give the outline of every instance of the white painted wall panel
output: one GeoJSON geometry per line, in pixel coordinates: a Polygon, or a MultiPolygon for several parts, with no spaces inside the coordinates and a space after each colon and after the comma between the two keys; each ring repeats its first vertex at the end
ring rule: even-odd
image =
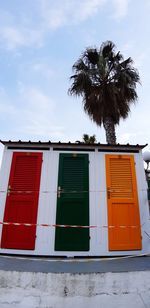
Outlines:
{"type": "MultiPolygon", "coordinates": [[[[147,195],[147,185],[143,166],[143,162],[141,153],[137,153],[133,154],[125,153],[122,155],[133,155],[135,159],[135,166],[136,170],[139,204],[142,229],[142,237],[143,247],[142,251],[118,251],[108,252],[108,231],[107,206],[106,183],[105,160],[105,153],[96,151],[94,152],[61,151],[53,151],[52,149],[49,151],[37,151],[39,152],[43,152],[43,158],[40,189],[37,224],[49,224],[51,225],[56,223],[57,191],[59,159],[59,153],[78,153],[82,154],[89,153],[89,194],[90,216],[90,225],[98,226],[96,228],[90,229],[90,248],[89,252],[59,252],[54,251],[55,231],[55,227],[44,227],[38,226],[36,234],[36,246],[34,251],[4,249],[0,249],[0,253],[25,254],[36,255],[75,256],[87,256],[93,255],[97,256],[120,255],[136,254],[150,252],[150,226],[149,213],[147,195]]],[[[8,183],[13,150],[5,150],[3,158],[0,176],[0,221],[3,221],[4,209],[5,208],[6,194],[8,183]]],[[[0,224],[0,237],[2,228],[0,224]]],[[[121,152],[117,152],[117,154],[122,154],[121,152]]]]}

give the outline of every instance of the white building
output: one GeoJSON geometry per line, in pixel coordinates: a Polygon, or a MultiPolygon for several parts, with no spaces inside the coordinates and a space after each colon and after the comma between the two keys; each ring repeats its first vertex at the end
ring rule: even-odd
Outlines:
{"type": "Polygon", "coordinates": [[[0,253],[57,256],[99,256],[132,255],[150,252],[150,225],[147,192],[147,186],[143,164],[142,153],[144,146],[136,145],[118,145],[71,143],[65,143],[9,141],[0,141],[5,145],[0,176],[0,232],[1,242],[0,253]]]}

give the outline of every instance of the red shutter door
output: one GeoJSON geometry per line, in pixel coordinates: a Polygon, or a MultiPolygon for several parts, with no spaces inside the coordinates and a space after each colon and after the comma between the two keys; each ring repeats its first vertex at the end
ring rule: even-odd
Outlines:
{"type": "MultiPolygon", "coordinates": [[[[40,179],[41,173],[42,153],[20,152],[14,152],[13,155],[11,168],[7,195],[4,216],[4,222],[8,222],[27,223],[36,224],[37,220],[38,201],[39,195],[40,179]]],[[[24,249],[35,249],[36,226],[27,226],[3,225],[2,233],[1,248],[24,249]]]]}

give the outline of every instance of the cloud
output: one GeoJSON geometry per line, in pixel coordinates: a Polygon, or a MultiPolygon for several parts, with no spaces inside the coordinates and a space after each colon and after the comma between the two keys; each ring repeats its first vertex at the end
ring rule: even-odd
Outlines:
{"type": "Polygon", "coordinates": [[[118,138],[118,142],[121,142],[123,144],[130,143],[130,139],[131,141],[133,137],[136,137],[136,134],[134,133],[125,133],[121,134],[118,138]]]}
{"type": "Polygon", "coordinates": [[[124,18],[127,14],[129,2],[129,0],[113,0],[113,4],[115,9],[115,12],[113,16],[116,19],[120,19],[124,18]]]}
{"type": "Polygon", "coordinates": [[[92,0],[94,1],[89,0],[87,1],[80,2],[80,6],[79,4],[76,16],[77,20],[81,21],[85,20],[90,17],[96,14],[99,10],[107,1],[103,0],[92,0]]]}
{"type": "Polygon", "coordinates": [[[15,138],[22,139],[25,135],[25,139],[32,138],[33,140],[38,138],[42,140],[43,138],[55,140],[58,138],[59,140],[64,139],[64,127],[58,124],[55,116],[56,112],[55,102],[40,89],[36,87],[29,87],[24,85],[23,83],[19,82],[18,85],[18,91],[15,97],[8,96],[3,88],[0,88],[0,118],[1,124],[7,119],[8,124],[3,126],[0,133],[0,138],[4,139],[4,138],[8,139],[15,138]]]}
{"type": "Polygon", "coordinates": [[[98,10],[108,1],[106,0],[81,0],[83,1],[77,0],[72,0],[56,1],[56,2],[52,4],[51,1],[47,0],[40,0],[41,12],[44,24],[49,29],[54,29],[59,28],[59,27],[64,25],[78,23],[84,21],[98,12],[98,10]]]}
{"type": "Polygon", "coordinates": [[[38,63],[34,63],[31,67],[31,68],[34,72],[39,74],[48,79],[51,79],[54,75],[54,71],[47,66],[49,65],[41,62],[36,62],[38,63]]]}
{"type": "Polygon", "coordinates": [[[22,117],[20,128],[20,132],[27,135],[41,138],[49,136],[49,139],[57,137],[62,137],[63,135],[63,127],[60,126],[55,124],[55,106],[54,101],[52,101],[50,97],[45,94],[39,89],[35,87],[27,87],[20,83],[19,88],[20,95],[19,99],[21,103],[22,107],[19,112],[21,119],[22,117]]]}
{"type": "Polygon", "coordinates": [[[21,47],[29,47],[33,46],[38,48],[43,46],[45,37],[49,32],[54,31],[62,27],[66,26],[77,25],[87,20],[97,14],[105,5],[109,5],[113,3],[115,11],[114,18],[123,18],[127,13],[128,6],[129,0],[71,0],[55,0],[57,1],[49,0],[39,0],[37,1],[33,0],[31,7],[32,7],[32,11],[28,2],[27,3],[24,9],[24,13],[20,12],[19,18],[18,15],[11,12],[11,8],[9,11],[0,11],[0,42],[2,46],[9,50],[14,50],[21,47]]]}
{"type": "Polygon", "coordinates": [[[11,102],[7,94],[6,93],[4,88],[0,87],[0,115],[3,117],[7,115],[8,117],[8,115],[12,115],[16,114],[16,110],[12,103],[11,102]]]}
{"type": "Polygon", "coordinates": [[[124,144],[130,143],[131,144],[136,144],[137,142],[139,143],[140,141],[142,145],[143,143],[143,137],[145,133],[144,131],[139,131],[135,132],[123,133],[117,136],[119,137],[117,138],[119,143],[124,144]]]}
{"type": "Polygon", "coordinates": [[[137,54],[136,56],[135,54],[134,60],[136,61],[134,61],[136,65],[136,66],[138,69],[142,69],[142,68],[147,56],[149,56],[149,52],[146,50],[142,51],[142,52],[137,54]]]}
{"type": "MultiPolygon", "coordinates": [[[[143,69],[144,64],[148,61],[149,57],[149,51],[148,47],[141,51],[139,47],[139,49],[136,48],[137,44],[136,40],[133,37],[132,41],[129,41],[123,45],[122,46],[120,49],[121,53],[125,56],[123,57],[126,58],[130,56],[133,60],[133,65],[136,69],[141,70],[143,69]]],[[[143,76],[142,77],[142,78],[145,77],[145,72],[143,76]]]]}
{"type": "Polygon", "coordinates": [[[3,39],[4,44],[6,44],[6,47],[9,49],[13,49],[19,46],[20,46],[24,45],[25,41],[25,39],[23,33],[17,29],[13,27],[4,27],[0,30],[1,42],[3,39]]]}
{"type": "Polygon", "coordinates": [[[35,30],[27,28],[22,28],[24,27],[17,28],[17,26],[13,26],[7,26],[1,27],[0,32],[0,42],[9,50],[13,50],[17,48],[24,47],[29,47],[34,44],[36,44],[38,48],[39,47],[42,45],[42,41],[43,33],[40,31],[35,30]]]}
{"type": "Polygon", "coordinates": [[[83,22],[97,13],[101,8],[108,0],[81,0],[56,0],[55,2],[51,0],[41,0],[35,1],[33,0],[32,7],[32,11],[28,18],[29,4],[26,8],[24,14],[26,18],[18,18],[18,15],[12,14],[11,9],[9,12],[5,11],[0,11],[0,41],[3,46],[9,50],[13,50],[22,47],[29,47],[33,45],[37,47],[41,47],[43,43],[45,36],[50,32],[48,31],[53,31],[61,27],[69,25],[76,24],[83,22]],[[7,18],[3,18],[4,15],[7,18]]]}

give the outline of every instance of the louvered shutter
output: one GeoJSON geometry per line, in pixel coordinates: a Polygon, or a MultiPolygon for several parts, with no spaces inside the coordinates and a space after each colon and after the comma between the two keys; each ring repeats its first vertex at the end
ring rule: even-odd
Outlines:
{"type": "Polygon", "coordinates": [[[109,245],[109,250],[136,250],[141,249],[141,236],[140,221],[138,200],[136,179],[134,157],[129,155],[106,155],[106,167],[107,189],[108,213],[108,223],[109,245]]]}
{"type": "Polygon", "coordinates": [[[84,176],[84,163],[82,155],[81,157],[72,156],[70,157],[65,157],[63,161],[63,172],[62,176],[64,191],[66,192],[70,192],[74,191],[81,192],[84,190],[84,181],[85,183],[84,176]]]}
{"type": "MultiPolygon", "coordinates": [[[[89,187],[88,164],[88,154],[60,154],[59,167],[58,189],[60,189],[60,194],[58,194],[57,203],[57,211],[56,224],[73,225],[89,225],[89,187]]],[[[73,228],[56,228],[55,250],[64,251],[82,251],[89,250],[89,229],[73,228]]]]}
{"type": "Polygon", "coordinates": [[[15,166],[14,173],[13,177],[10,180],[11,189],[14,191],[33,191],[37,190],[37,180],[38,164],[39,156],[36,155],[32,153],[28,153],[21,155],[17,153],[15,166]]]}
{"type": "MultiPolygon", "coordinates": [[[[14,152],[13,155],[11,168],[8,189],[5,208],[4,218],[4,222],[8,222],[27,223],[36,224],[37,218],[38,203],[40,182],[41,173],[42,153],[20,152],[14,152]]],[[[36,226],[28,226],[3,225],[1,247],[3,248],[26,249],[35,249],[35,244],[36,226]]]]}
{"type": "Polygon", "coordinates": [[[122,159],[110,158],[110,169],[111,189],[111,197],[114,198],[133,198],[133,183],[132,176],[131,163],[129,158],[121,158],[122,159]]]}

